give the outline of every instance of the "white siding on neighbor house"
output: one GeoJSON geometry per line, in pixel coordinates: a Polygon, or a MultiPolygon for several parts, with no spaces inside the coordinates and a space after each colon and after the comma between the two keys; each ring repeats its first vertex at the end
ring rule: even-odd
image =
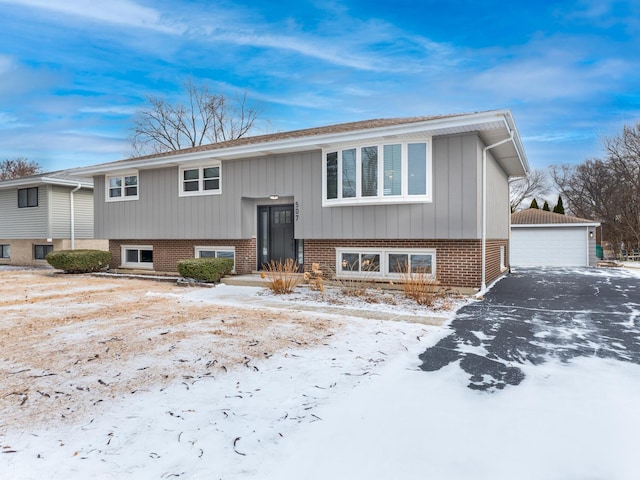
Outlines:
{"type": "Polygon", "coordinates": [[[18,188],[13,189],[4,189],[0,190],[0,222],[0,238],[9,239],[40,238],[49,238],[51,233],[49,229],[48,189],[48,185],[33,185],[38,187],[38,207],[18,208],[18,188]]]}
{"type": "MultiPolygon", "coordinates": [[[[257,206],[274,203],[268,198],[272,195],[279,195],[278,203],[294,203],[297,209],[295,237],[306,239],[477,239],[481,237],[480,202],[482,142],[476,133],[433,138],[432,175],[433,202],[382,205],[322,206],[322,152],[317,151],[252,158],[221,162],[221,194],[184,197],[178,195],[178,166],[139,171],[139,200],[105,202],[105,176],[95,176],[94,183],[96,236],[100,238],[123,239],[226,239],[250,238],[257,232],[257,206]]],[[[508,201],[506,177],[493,161],[489,173],[490,191],[495,190],[488,216],[497,218],[490,225],[497,238],[508,238],[508,210],[501,207],[508,201]]]]}
{"type": "MultiPolygon", "coordinates": [[[[52,238],[63,239],[67,239],[71,238],[71,205],[70,194],[75,187],[51,186],[51,210],[50,214],[52,229],[52,238]]],[[[93,195],[92,190],[86,189],[81,189],[74,193],[75,239],[93,239],[93,195]]]]}
{"type": "Polygon", "coordinates": [[[565,226],[561,227],[513,227],[511,241],[511,266],[588,266],[590,257],[589,248],[590,243],[588,234],[589,230],[586,226],[565,226]]]}

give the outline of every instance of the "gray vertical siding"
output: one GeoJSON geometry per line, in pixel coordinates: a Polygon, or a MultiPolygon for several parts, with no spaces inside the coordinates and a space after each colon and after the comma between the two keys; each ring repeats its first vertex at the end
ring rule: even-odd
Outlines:
{"type": "MultiPolygon", "coordinates": [[[[104,176],[94,177],[95,209],[95,233],[98,238],[126,239],[226,239],[249,238],[257,233],[257,205],[272,203],[268,196],[280,195],[278,202],[297,202],[300,214],[295,226],[296,237],[314,239],[448,239],[474,239],[480,237],[481,142],[476,134],[436,137],[433,142],[432,171],[432,203],[322,207],[322,153],[318,151],[227,161],[222,162],[221,195],[178,197],[178,166],[139,171],[139,201],[105,202],[104,176]]],[[[496,197],[492,204],[501,204],[507,184],[504,175],[494,163],[489,178],[501,185],[491,185],[490,191],[495,190],[496,197]]],[[[509,229],[496,220],[491,222],[491,231],[497,234],[509,229]]],[[[506,233],[495,238],[508,238],[506,233]]]]}
{"type": "Polygon", "coordinates": [[[46,238],[50,236],[48,225],[48,187],[45,185],[38,185],[38,207],[18,208],[17,194],[18,189],[6,189],[0,190],[0,228],[0,238],[10,239],[31,238],[46,238]]]}
{"type": "Polygon", "coordinates": [[[508,179],[506,174],[498,165],[490,151],[487,154],[487,238],[492,239],[504,239],[509,238],[509,218],[510,212],[508,179]]]}

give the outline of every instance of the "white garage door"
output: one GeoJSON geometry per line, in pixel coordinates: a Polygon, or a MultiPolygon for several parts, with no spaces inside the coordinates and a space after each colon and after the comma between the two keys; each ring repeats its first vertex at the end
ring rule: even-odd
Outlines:
{"type": "Polygon", "coordinates": [[[521,228],[512,228],[511,245],[511,265],[516,266],[588,266],[587,256],[588,246],[587,232],[585,227],[573,227],[531,228],[527,227],[521,228]]]}

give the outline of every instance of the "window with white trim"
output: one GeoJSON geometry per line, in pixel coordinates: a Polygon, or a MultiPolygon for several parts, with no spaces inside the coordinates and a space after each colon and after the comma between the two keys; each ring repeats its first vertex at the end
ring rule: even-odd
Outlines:
{"type": "Polygon", "coordinates": [[[110,202],[111,201],[136,200],[139,198],[139,178],[137,172],[130,172],[128,173],[116,176],[107,176],[105,181],[106,187],[105,189],[106,201],[110,202]]]}
{"type": "Polygon", "coordinates": [[[194,246],[195,252],[195,258],[229,258],[234,261],[234,265],[231,273],[235,273],[235,247],[211,246],[194,246]]]}
{"type": "Polygon", "coordinates": [[[404,273],[410,271],[414,273],[422,273],[436,277],[436,249],[411,249],[389,248],[382,249],[372,248],[336,248],[336,271],[337,277],[363,277],[384,280],[402,279],[404,273]]]}
{"type": "Polygon", "coordinates": [[[180,167],[179,172],[179,196],[185,196],[202,195],[221,194],[221,162],[217,161],[201,166],[180,167]]]}
{"type": "Polygon", "coordinates": [[[153,269],[153,246],[145,245],[130,245],[121,247],[121,266],[125,268],[153,269]]]}
{"type": "Polygon", "coordinates": [[[323,153],[323,206],[343,205],[427,202],[431,202],[431,141],[408,141],[404,142],[351,146],[333,150],[325,149],[323,153]]]}
{"type": "Polygon", "coordinates": [[[5,259],[10,259],[10,245],[8,244],[0,244],[0,258],[5,259]]]}

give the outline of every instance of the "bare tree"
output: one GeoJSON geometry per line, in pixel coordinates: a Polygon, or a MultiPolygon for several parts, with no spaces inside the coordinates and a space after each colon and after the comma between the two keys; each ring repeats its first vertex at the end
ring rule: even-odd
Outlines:
{"type": "Polygon", "coordinates": [[[0,180],[6,180],[42,173],[42,168],[36,161],[31,161],[24,157],[17,157],[12,159],[6,159],[0,162],[0,180]]]}
{"type": "Polygon", "coordinates": [[[197,85],[191,79],[183,84],[187,99],[186,103],[170,103],[161,97],[148,96],[149,106],[138,112],[132,130],[131,144],[137,155],[171,151],[240,138],[251,131],[260,113],[257,107],[248,104],[246,93],[241,96],[229,97],[222,94],[212,94],[206,84],[197,85]]]}
{"type": "Polygon", "coordinates": [[[624,126],[622,134],[605,140],[606,159],[589,159],[578,165],[554,167],[552,171],[553,181],[567,201],[570,210],[578,216],[597,220],[603,223],[614,250],[617,251],[622,243],[631,248],[640,245],[640,122],[633,127],[624,126]]]}
{"type": "Polygon", "coordinates": [[[545,195],[549,192],[548,175],[544,170],[537,169],[532,171],[525,177],[520,177],[509,180],[511,212],[515,212],[525,199],[545,195]]]}

